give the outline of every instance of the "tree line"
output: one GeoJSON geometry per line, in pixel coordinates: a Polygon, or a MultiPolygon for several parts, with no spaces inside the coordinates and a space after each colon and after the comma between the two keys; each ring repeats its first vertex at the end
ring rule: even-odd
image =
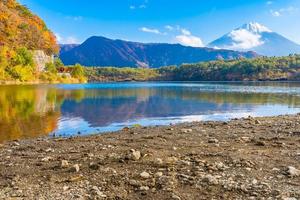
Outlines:
{"type": "Polygon", "coordinates": [[[135,68],[98,67],[94,67],[86,68],[88,79],[91,81],[265,81],[272,80],[270,81],[283,80],[300,80],[300,55],[289,55],[291,56],[279,57],[262,57],[251,59],[221,60],[207,62],[203,62],[191,64],[183,64],[179,66],[168,66],[155,69],[135,68]]]}

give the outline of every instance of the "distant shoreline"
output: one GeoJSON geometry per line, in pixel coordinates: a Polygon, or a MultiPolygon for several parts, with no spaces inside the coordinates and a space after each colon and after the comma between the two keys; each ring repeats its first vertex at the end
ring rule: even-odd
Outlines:
{"type": "Polygon", "coordinates": [[[170,83],[263,83],[272,82],[277,83],[275,82],[282,83],[299,83],[300,81],[296,80],[266,80],[246,81],[173,81],[163,80],[159,80],[153,81],[155,80],[144,81],[140,81],[133,80],[129,81],[93,81],[84,83],[78,82],[69,83],[57,82],[51,82],[37,81],[29,82],[9,81],[0,81],[0,86],[19,85],[48,85],[67,84],[92,84],[111,83],[148,83],[146,82],[153,83],[165,83],[163,82],[170,83]]]}

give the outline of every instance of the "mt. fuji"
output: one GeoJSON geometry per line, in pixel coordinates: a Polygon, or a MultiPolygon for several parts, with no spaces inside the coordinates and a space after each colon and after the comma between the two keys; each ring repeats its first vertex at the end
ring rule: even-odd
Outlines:
{"type": "Polygon", "coordinates": [[[270,56],[284,56],[295,53],[300,53],[300,45],[271,30],[263,25],[255,22],[251,22],[240,27],[232,31],[207,45],[210,47],[220,49],[226,49],[242,51],[254,51],[261,55],[270,56]]]}

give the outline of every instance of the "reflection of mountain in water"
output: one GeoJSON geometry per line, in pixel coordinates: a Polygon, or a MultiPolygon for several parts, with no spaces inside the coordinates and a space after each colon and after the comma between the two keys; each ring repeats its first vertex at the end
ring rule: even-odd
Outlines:
{"type": "MultiPolygon", "coordinates": [[[[282,105],[290,107],[291,109],[283,108],[287,111],[296,108],[300,108],[299,84],[295,83],[273,83],[265,85],[257,85],[257,83],[252,83],[257,87],[248,91],[250,84],[244,85],[240,83],[220,84],[184,84],[175,84],[147,83],[140,84],[136,83],[129,84],[124,83],[100,84],[97,85],[89,84],[83,86],[72,85],[75,89],[68,89],[68,85],[62,87],[40,85],[32,86],[0,86],[0,142],[2,141],[41,136],[60,129],[59,123],[64,123],[61,119],[66,119],[72,122],[72,116],[89,123],[92,127],[109,126],[114,123],[119,123],[148,118],[180,117],[190,115],[206,115],[227,112],[233,113],[246,111],[249,112],[256,110],[258,106],[267,105],[282,105]],[[256,89],[267,92],[257,93],[256,89]]],[[[77,121],[78,129],[83,128],[77,121]]]]}
{"type": "MultiPolygon", "coordinates": [[[[144,101],[138,101],[138,99],[134,97],[128,98],[121,98],[109,99],[105,98],[91,99],[86,99],[78,103],[71,100],[66,100],[61,107],[62,116],[81,117],[93,126],[105,126],[117,122],[124,122],[128,120],[135,119],[155,117],[162,117],[179,116],[192,115],[205,114],[215,112],[225,112],[233,109],[232,104],[224,104],[220,105],[202,100],[184,100],[180,98],[165,98],[161,96],[152,96],[144,101]]],[[[244,109],[250,109],[251,105],[243,105],[244,109]]]]}
{"type": "Polygon", "coordinates": [[[192,87],[165,87],[161,88],[120,88],[96,90],[93,89],[84,91],[84,98],[80,101],[75,101],[71,98],[65,100],[61,107],[62,116],[75,117],[81,117],[93,126],[106,126],[112,123],[118,123],[125,122],[129,120],[156,117],[170,117],[207,114],[227,112],[231,112],[235,110],[240,110],[249,111],[253,110],[256,106],[268,104],[283,104],[291,106],[300,105],[300,98],[296,96],[280,94],[257,93],[219,92],[202,92],[201,89],[192,87]]]}

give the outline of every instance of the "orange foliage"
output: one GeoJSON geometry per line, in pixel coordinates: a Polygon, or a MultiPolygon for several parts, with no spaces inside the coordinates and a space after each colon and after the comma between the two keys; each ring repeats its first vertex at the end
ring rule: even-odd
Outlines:
{"type": "Polygon", "coordinates": [[[1,0],[0,5],[0,45],[3,45],[11,47],[15,49],[19,47],[25,47],[31,50],[44,50],[48,54],[58,54],[59,48],[56,39],[53,33],[48,29],[43,21],[37,16],[31,13],[29,9],[24,6],[20,5],[16,0],[1,0]]]}

